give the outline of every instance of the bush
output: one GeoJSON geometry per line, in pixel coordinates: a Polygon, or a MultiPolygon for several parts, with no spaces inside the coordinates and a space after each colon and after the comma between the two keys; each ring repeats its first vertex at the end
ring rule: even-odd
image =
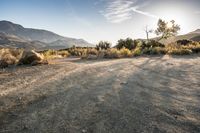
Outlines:
{"type": "Polygon", "coordinates": [[[2,48],[4,49],[0,49],[0,59],[2,63],[0,64],[4,64],[7,63],[7,65],[12,65],[17,64],[22,55],[23,51],[23,49],[16,49],[2,48]]]}
{"type": "Polygon", "coordinates": [[[166,54],[167,52],[165,48],[159,47],[154,47],[150,48],[145,51],[144,50],[144,54],[157,55],[166,54]]]}
{"type": "Polygon", "coordinates": [[[120,53],[121,57],[132,57],[132,53],[129,49],[125,48],[121,48],[123,49],[120,49],[120,53]]]}
{"type": "Polygon", "coordinates": [[[200,51],[200,45],[196,46],[191,47],[192,52],[195,53],[199,53],[200,51]]]}
{"type": "Polygon", "coordinates": [[[145,41],[141,40],[137,39],[139,40],[134,40],[134,45],[135,43],[136,47],[143,47],[141,46],[145,45],[145,41]]]}
{"type": "Polygon", "coordinates": [[[130,50],[132,50],[136,48],[136,44],[133,42],[135,41],[130,38],[126,38],[128,39],[123,40],[125,39],[120,39],[115,47],[118,49],[126,48],[130,50]]]}
{"type": "Polygon", "coordinates": [[[78,48],[75,47],[68,49],[68,53],[69,51],[70,55],[75,56],[81,57],[87,55],[87,48],[78,48]]]}
{"type": "Polygon", "coordinates": [[[150,48],[159,47],[163,47],[161,48],[165,47],[165,45],[155,40],[150,40],[148,41],[147,41],[142,44],[142,48],[144,49],[145,48],[150,48]]]}
{"type": "Polygon", "coordinates": [[[191,49],[193,53],[199,53],[200,51],[200,43],[198,42],[192,42],[188,44],[183,46],[182,47],[186,49],[191,49]]]}
{"type": "Polygon", "coordinates": [[[187,45],[193,43],[191,42],[193,41],[184,39],[182,40],[178,40],[176,43],[180,45],[187,45]]]}
{"type": "Polygon", "coordinates": [[[57,52],[54,50],[46,50],[48,51],[44,52],[44,56],[47,57],[54,55],[56,55],[57,52]]]}
{"type": "Polygon", "coordinates": [[[133,56],[139,56],[143,54],[143,53],[140,47],[136,48],[133,52],[133,56]]]}
{"type": "Polygon", "coordinates": [[[66,57],[70,56],[70,53],[66,50],[62,50],[58,51],[54,50],[48,50],[43,53],[43,54],[46,59],[60,58],[66,57]]]}
{"type": "Polygon", "coordinates": [[[92,48],[88,48],[87,50],[87,54],[96,55],[98,55],[98,51],[96,49],[92,48]]]}
{"type": "Polygon", "coordinates": [[[57,54],[63,57],[67,57],[71,55],[70,54],[68,51],[64,50],[60,51],[58,51],[57,54]]]}
{"type": "Polygon", "coordinates": [[[106,50],[110,48],[111,48],[112,44],[106,41],[101,41],[96,45],[96,49],[99,50],[106,50]]]}
{"type": "Polygon", "coordinates": [[[121,57],[120,52],[118,49],[114,48],[110,49],[108,49],[105,54],[105,57],[108,58],[120,58],[121,57]]]}
{"type": "Polygon", "coordinates": [[[168,54],[177,55],[188,55],[192,54],[192,51],[189,49],[173,49],[170,51],[168,51],[168,54]]]}

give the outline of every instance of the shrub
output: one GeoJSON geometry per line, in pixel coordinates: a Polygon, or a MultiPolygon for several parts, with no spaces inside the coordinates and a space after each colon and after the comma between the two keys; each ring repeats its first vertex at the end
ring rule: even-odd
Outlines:
{"type": "Polygon", "coordinates": [[[122,48],[121,50],[120,48],[120,53],[121,57],[131,57],[132,56],[132,52],[128,49],[126,48],[122,48]]]}
{"type": "Polygon", "coordinates": [[[101,41],[96,45],[96,49],[99,50],[106,50],[110,48],[111,48],[112,44],[106,41],[101,41]]]}
{"type": "Polygon", "coordinates": [[[87,50],[87,54],[96,55],[98,55],[98,51],[96,49],[92,48],[88,48],[87,50]]]}
{"type": "Polygon", "coordinates": [[[159,55],[168,53],[167,52],[165,48],[158,47],[154,47],[149,49],[150,50],[150,54],[153,55],[157,55],[158,54],[159,55]]]}
{"type": "Polygon", "coordinates": [[[120,52],[118,49],[114,48],[110,49],[108,49],[105,54],[105,57],[108,58],[120,58],[121,57],[120,52]]]}
{"type": "Polygon", "coordinates": [[[118,49],[126,48],[130,50],[132,50],[136,48],[136,44],[133,42],[135,41],[130,38],[126,38],[128,39],[123,40],[125,39],[120,39],[115,47],[118,49]]]}
{"type": "Polygon", "coordinates": [[[138,56],[142,55],[143,52],[142,51],[140,47],[136,48],[133,52],[133,56],[138,56]]]}
{"type": "Polygon", "coordinates": [[[67,57],[71,55],[70,54],[68,51],[64,50],[60,51],[58,51],[57,54],[63,57],[67,57]]]}
{"type": "Polygon", "coordinates": [[[16,49],[2,48],[4,49],[0,49],[0,59],[2,63],[3,61],[3,64],[7,63],[8,65],[12,65],[17,64],[22,55],[23,51],[23,49],[16,49]]]}
{"type": "Polygon", "coordinates": [[[68,49],[68,53],[69,51],[70,55],[74,56],[78,56],[79,57],[83,56],[87,54],[87,48],[78,48],[75,47],[68,49]]]}
{"type": "Polygon", "coordinates": [[[189,49],[173,49],[170,51],[168,51],[168,54],[177,55],[187,55],[192,54],[192,51],[189,49]]]}
{"type": "Polygon", "coordinates": [[[43,53],[43,54],[46,59],[60,58],[66,57],[70,56],[70,53],[66,50],[62,50],[58,51],[54,50],[48,50],[43,53]]]}
{"type": "Polygon", "coordinates": [[[165,47],[165,45],[155,40],[150,40],[148,41],[147,41],[142,44],[142,48],[145,49],[143,48],[148,48],[161,47],[165,47]]]}
{"type": "Polygon", "coordinates": [[[56,51],[54,50],[49,50],[45,52],[44,53],[45,56],[49,56],[56,55],[56,51]]]}
{"type": "Polygon", "coordinates": [[[134,45],[135,43],[136,47],[142,47],[145,43],[145,41],[141,40],[137,39],[139,40],[134,40],[134,45]]]}
{"type": "Polygon", "coordinates": [[[198,42],[192,42],[186,45],[182,46],[183,48],[192,50],[193,53],[199,53],[200,51],[200,43],[198,42]]]}
{"type": "Polygon", "coordinates": [[[191,47],[192,52],[195,53],[199,53],[200,51],[200,45],[195,46],[191,47]]]}
{"type": "Polygon", "coordinates": [[[192,43],[192,41],[190,40],[185,39],[181,40],[178,40],[176,43],[180,45],[187,45],[192,43]]]}

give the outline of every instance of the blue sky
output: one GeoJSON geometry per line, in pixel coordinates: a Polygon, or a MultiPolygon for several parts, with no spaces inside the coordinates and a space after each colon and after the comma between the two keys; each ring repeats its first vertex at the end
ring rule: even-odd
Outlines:
{"type": "MultiPolygon", "coordinates": [[[[52,31],[56,33],[64,36],[78,38],[82,38],[92,43],[96,43],[101,40],[107,40],[115,44],[120,38],[125,38],[130,37],[135,39],[138,38],[144,38],[145,36],[144,29],[147,24],[149,28],[155,29],[158,18],[169,20],[174,19],[177,23],[181,25],[181,29],[180,34],[187,33],[196,29],[200,28],[200,0],[0,0],[0,20],[6,20],[23,25],[25,27],[44,29],[52,31]]],[[[154,36],[152,33],[152,37],[154,36]]]]}

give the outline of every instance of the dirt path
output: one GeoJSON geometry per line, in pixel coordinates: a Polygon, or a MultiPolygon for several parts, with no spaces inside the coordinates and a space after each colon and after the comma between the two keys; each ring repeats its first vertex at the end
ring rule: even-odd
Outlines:
{"type": "Polygon", "coordinates": [[[31,132],[36,133],[42,132],[87,133],[107,133],[160,132],[196,133],[200,132],[200,57],[191,57],[177,58],[161,57],[143,57],[131,59],[126,59],[98,61],[79,61],[75,62],[63,61],[58,61],[58,63],[47,66],[21,67],[14,69],[10,69],[0,74],[0,132],[16,132],[23,133],[31,132]]]}

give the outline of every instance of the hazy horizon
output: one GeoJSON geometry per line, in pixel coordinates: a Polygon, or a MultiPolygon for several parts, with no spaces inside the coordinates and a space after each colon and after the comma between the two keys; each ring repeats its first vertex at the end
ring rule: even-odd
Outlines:
{"type": "MultiPolygon", "coordinates": [[[[144,29],[146,25],[153,29],[156,27],[157,21],[160,17],[165,20],[170,20],[174,19],[181,27],[180,34],[184,34],[197,29],[200,28],[200,8],[200,1],[196,0],[178,0],[174,1],[170,0],[167,1],[159,0],[90,0],[80,1],[82,0],[61,0],[57,1],[53,0],[17,0],[1,0],[0,5],[0,20],[5,20],[13,22],[21,25],[27,28],[35,28],[48,30],[56,33],[63,36],[77,38],[81,38],[91,43],[96,43],[101,40],[106,40],[115,43],[121,38],[125,38],[130,37],[135,39],[138,38],[145,38],[145,34],[144,29]]],[[[153,34],[150,36],[153,37],[153,34]]]]}

